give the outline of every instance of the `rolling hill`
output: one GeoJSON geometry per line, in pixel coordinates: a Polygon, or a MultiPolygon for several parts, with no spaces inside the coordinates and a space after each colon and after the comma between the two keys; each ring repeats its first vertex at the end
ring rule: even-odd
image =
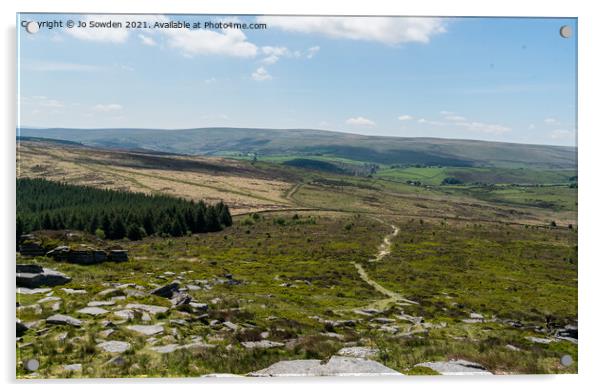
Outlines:
{"type": "Polygon", "coordinates": [[[180,154],[222,156],[242,156],[253,153],[257,156],[326,157],[390,165],[435,165],[461,167],[498,167],[513,168],[574,169],[577,163],[577,149],[573,147],[523,144],[451,139],[368,136],[329,131],[305,129],[210,128],[174,130],[152,129],[79,129],[57,128],[45,129],[21,128],[17,130],[20,137],[33,137],[65,140],[95,147],[151,150],[180,154]]]}

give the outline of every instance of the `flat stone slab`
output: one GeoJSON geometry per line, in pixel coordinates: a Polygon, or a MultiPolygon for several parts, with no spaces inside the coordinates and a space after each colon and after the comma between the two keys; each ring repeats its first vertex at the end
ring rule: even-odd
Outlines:
{"type": "Polygon", "coordinates": [[[65,288],[61,288],[61,290],[68,294],[85,294],[88,292],[84,289],[77,289],[65,288]]]}
{"type": "Polygon", "coordinates": [[[92,302],[88,302],[87,306],[90,307],[109,306],[115,305],[115,302],[113,301],[90,301],[92,302]]]}
{"type": "Polygon", "coordinates": [[[37,303],[41,304],[49,302],[54,302],[63,300],[59,297],[53,296],[48,296],[50,297],[45,297],[37,301],[37,303]]]}
{"type": "Polygon", "coordinates": [[[254,377],[306,376],[402,376],[402,374],[375,361],[358,358],[350,358],[338,356],[333,356],[325,365],[319,360],[301,360],[281,361],[276,363],[265,369],[249,373],[248,375],[254,377]]]}
{"type": "Polygon", "coordinates": [[[151,347],[151,350],[163,354],[167,353],[171,353],[181,348],[181,346],[177,344],[167,344],[169,345],[151,347]]]}
{"type": "Polygon", "coordinates": [[[259,341],[253,341],[241,342],[242,346],[248,349],[265,349],[279,347],[283,347],[285,343],[271,341],[269,340],[261,340],[259,341]]]}
{"type": "Polygon", "coordinates": [[[135,315],[135,313],[133,310],[125,309],[123,310],[119,310],[114,312],[113,314],[117,317],[122,319],[129,320],[134,319],[135,315]]]}
{"type": "Polygon", "coordinates": [[[63,365],[63,370],[68,371],[82,371],[82,364],[71,364],[67,365],[63,365]]]}
{"type": "Polygon", "coordinates": [[[17,286],[32,288],[37,288],[41,286],[54,286],[68,284],[71,280],[71,278],[60,272],[47,268],[43,268],[41,272],[18,272],[16,275],[16,282],[17,286]]]}
{"type": "Polygon", "coordinates": [[[56,314],[51,316],[46,319],[46,323],[50,324],[61,325],[69,325],[77,327],[79,327],[82,325],[82,321],[77,319],[70,316],[60,314],[56,314]]]}
{"type": "Polygon", "coordinates": [[[17,287],[17,289],[16,293],[20,295],[30,295],[47,293],[51,291],[53,290],[50,288],[38,288],[32,289],[24,287],[17,287]]]}
{"type": "Polygon", "coordinates": [[[344,347],[337,352],[337,355],[347,357],[362,358],[366,359],[377,356],[379,352],[379,350],[373,348],[365,347],[344,347]]]}
{"type": "Polygon", "coordinates": [[[165,330],[164,329],[163,325],[159,324],[154,324],[156,325],[132,325],[125,327],[130,330],[144,335],[149,336],[155,335],[163,332],[165,330]]]}
{"type": "Polygon", "coordinates": [[[104,351],[114,353],[122,353],[128,350],[131,346],[129,343],[122,341],[108,341],[97,344],[99,345],[96,346],[104,351]]]}
{"type": "Polygon", "coordinates": [[[136,310],[145,311],[154,315],[161,313],[166,313],[169,309],[166,307],[153,305],[139,304],[137,303],[127,304],[126,307],[128,309],[132,309],[136,310]]]}
{"type": "Polygon", "coordinates": [[[95,316],[101,315],[107,313],[108,313],[108,311],[104,309],[99,307],[90,306],[78,310],[77,313],[85,314],[95,316]]]}
{"type": "Polygon", "coordinates": [[[493,374],[480,364],[463,360],[451,360],[453,361],[430,362],[421,363],[414,366],[427,367],[443,375],[458,375],[462,376],[469,375],[491,375],[493,374]]]}
{"type": "Polygon", "coordinates": [[[526,337],[526,339],[532,342],[540,344],[548,344],[554,341],[554,339],[548,338],[542,338],[530,336],[528,337],[526,337]]]}

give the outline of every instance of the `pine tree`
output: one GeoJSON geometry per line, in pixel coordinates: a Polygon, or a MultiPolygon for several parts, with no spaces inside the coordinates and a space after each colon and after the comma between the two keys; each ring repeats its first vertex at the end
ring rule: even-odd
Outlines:
{"type": "Polygon", "coordinates": [[[126,228],[121,217],[121,215],[117,214],[114,219],[111,226],[111,236],[108,238],[117,239],[121,239],[125,237],[127,233],[126,232],[126,228]]]}

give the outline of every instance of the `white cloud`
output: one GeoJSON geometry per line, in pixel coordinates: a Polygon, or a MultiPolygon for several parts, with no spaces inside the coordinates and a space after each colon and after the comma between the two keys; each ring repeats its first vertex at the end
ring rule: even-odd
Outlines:
{"type": "Polygon", "coordinates": [[[272,77],[264,67],[262,67],[264,66],[260,67],[252,74],[252,78],[257,81],[263,81],[272,79],[272,77]]]}
{"type": "Polygon", "coordinates": [[[306,57],[309,59],[313,58],[320,50],[320,47],[318,46],[315,46],[308,48],[306,57]]]}
{"type": "Polygon", "coordinates": [[[118,104],[98,104],[93,107],[93,111],[100,112],[110,112],[121,111],[123,108],[123,106],[118,104]]]}
{"type": "Polygon", "coordinates": [[[184,54],[189,56],[198,55],[223,55],[237,57],[252,57],[256,56],[258,49],[256,45],[248,41],[246,36],[242,31],[233,29],[227,29],[224,34],[208,30],[173,29],[162,32],[168,37],[168,46],[182,50],[184,54]]]}
{"type": "Polygon", "coordinates": [[[334,38],[368,41],[374,41],[392,45],[411,42],[428,43],[432,36],[445,32],[445,28],[442,20],[438,18],[406,17],[305,17],[260,16],[256,19],[260,23],[265,23],[271,28],[276,27],[286,31],[305,33],[318,33],[334,38]]]}
{"type": "Polygon", "coordinates": [[[449,115],[444,117],[446,118],[444,119],[451,121],[457,122],[458,121],[466,121],[466,118],[462,116],[456,115],[449,115]]]}
{"type": "Polygon", "coordinates": [[[204,82],[206,84],[213,84],[217,82],[217,79],[214,77],[210,77],[212,78],[205,79],[204,82]]]}
{"type": "Polygon", "coordinates": [[[545,118],[544,121],[547,124],[553,124],[557,122],[558,121],[554,118],[550,117],[549,118],[545,118]]]}
{"type": "Polygon", "coordinates": [[[49,98],[45,96],[38,95],[38,96],[27,97],[25,96],[20,97],[21,104],[26,105],[42,108],[51,108],[56,109],[65,107],[65,103],[61,101],[54,99],[49,98]]]}
{"type": "Polygon", "coordinates": [[[441,110],[443,111],[440,111],[440,114],[445,116],[448,115],[454,115],[454,112],[445,110],[441,110]]]}
{"type": "Polygon", "coordinates": [[[262,61],[263,64],[270,65],[275,63],[283,56],[291,56],[290,51],[285,47],[281,47],[263,46],[261,49],[262,53],[267,56],[262,61]]]}
{"type": "Polygon", "coordinates": [[[536,128],[537,127],[533,124],[530,124],[528,127],[529,130],[532,130],[536,128]]]}
{"type": "Polygon", "coordinates": [[[565,140],[569,139],[574,138],[574,132],[569,130],[561,129],[556,129],[558,130],[553,130],[550,134],[550,138],[556,140],[565,140]]]}
{"type": "MultiPolygon", "coordinates": [[[[147,34],[162,34],[166,39],[167,46],[181,51],[185,56],[204,55],[223,55],[237,57],[255,57],[258,50],[256,45],[248,41],[246,36],[241,30],[229,29],[223,33],[209,30],[200,29],[196,30],[181,28],[158,28],[150,30],[146,35],[139,34],[140,41],[146,45],[156,46],[156,40],[147,34]]],[[[121,15],[90,15],[81,19],[90,25],[90,21],[101,22],[106,22],[110,21],[123,23],[121,28],[75,28],[66,30],[68,34],[75,38],[82,40],[109,43],[125,43],[129,36],[129,31],[124,27],[127,20],[131,20],[131,16],[121,15]]],[[[163,15],[145,15],[136,17],[136,21],[144,21],[154,27],[156,23],[169,23],[170,19],[163,15]]]]}
{"type": "Polygon", "coordinates": [[[412,120],[414,118],[410,115],[406,115],[408,114],[404,115],[400,115],[397,120],[404,121],[412,120]]]}
{"type": "Polygon", "coordinates": [[[376,125],[377,124],[373,121],[364,117],[360,116],[356,117],[353,117],[346,120],[346,124],[356,126],[372,127],[376,125]]]}
{"type": "Polygon", "coordinates": [[[140,39],[142,44],[149,46],[156,46],[157,44],[154,39],[148,36],[142,35],[144,34],[139,34],[138,36],[140,39]]]}
{"type": "Polygon", "coordinates": [[[498,124],[494,124],[479,122],[471,121],[473,122],[459,122],[454,124],[471,131],[494,134],[502,134],[511,131],[511,128],[498,124]]]}

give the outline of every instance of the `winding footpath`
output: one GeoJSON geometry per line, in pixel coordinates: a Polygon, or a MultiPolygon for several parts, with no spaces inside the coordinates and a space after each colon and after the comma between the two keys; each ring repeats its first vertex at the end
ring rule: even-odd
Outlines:
{"type": "MultiPolygon", "coordinates": [[[[378,309],[383,309],[394,303],[403,303],[417,305],[418,303],[410,300],[397,293],[387,289],[369,277],[369,276],[360,263],[353,263],[361,278],[363,280],[377,291],[386,296],[387,298],[373,302],[372,306],[378,309]]],[[[394,225],[390,225],[393,229],[393,233],[386,235],[379,247],[378,252],[373,259],[369,259],[369,262],[378,262],[391,253],[392,239],[399,234],[399,228],[394,225]]]]}

